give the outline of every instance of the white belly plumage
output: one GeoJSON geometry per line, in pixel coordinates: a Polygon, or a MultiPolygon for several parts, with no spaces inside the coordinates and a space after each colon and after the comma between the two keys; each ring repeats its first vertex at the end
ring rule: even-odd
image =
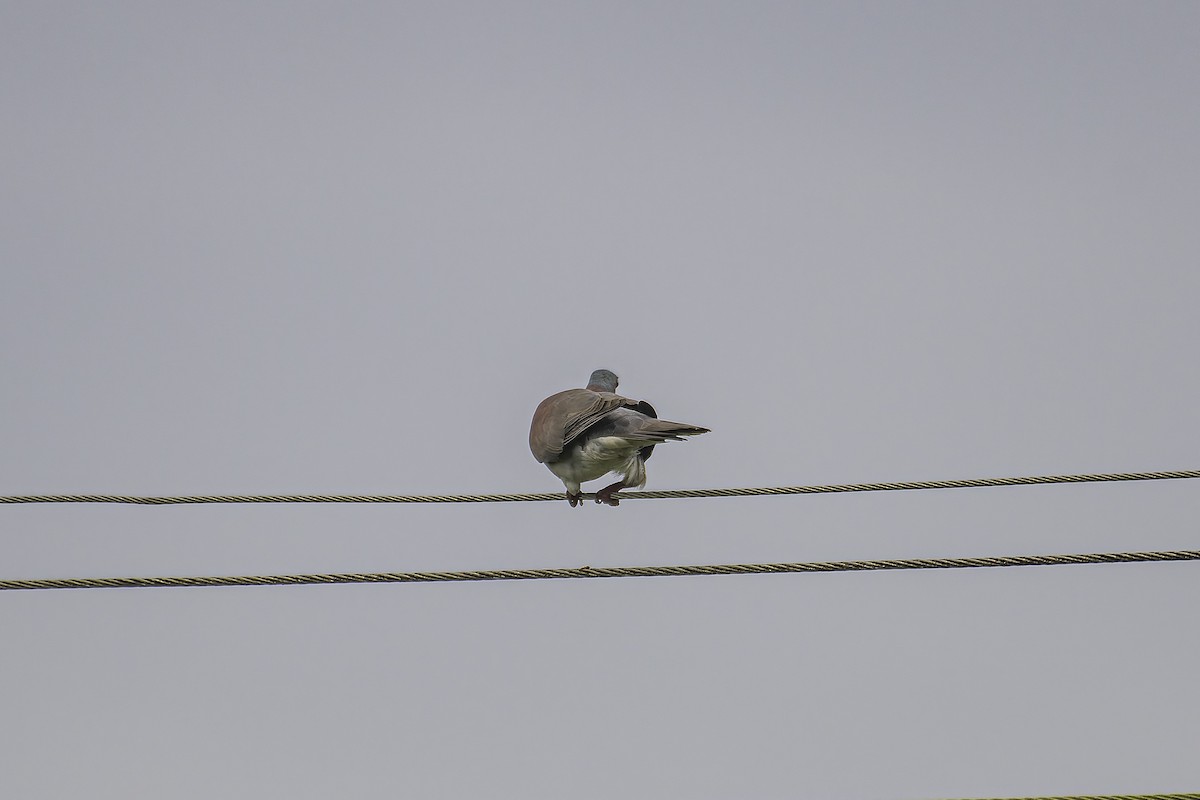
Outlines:
{"type": "Polygon", "coordinates": [[[600,436],[588,440],[581,446],[571,449],[561,460],[547,464],[550,470],[563,481],[576,487],[582,483],[597,479],[610,472],[614,472],[623,476],[623,481],[627,486],[641,488],[646,482],[644,463],[638,456],[638,451],[648,443],[644,440],[632,441],[616,436],[600,436]]]}

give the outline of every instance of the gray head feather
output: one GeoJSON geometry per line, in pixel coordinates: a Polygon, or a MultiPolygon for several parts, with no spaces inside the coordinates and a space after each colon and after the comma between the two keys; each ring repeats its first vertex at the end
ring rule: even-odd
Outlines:
{"type": "Polygon", "coordinates": [[[615,392],[618,385],[618,376],[606,369],[597,369],[591,375],[587,388],[594,391],[615,392]]]}

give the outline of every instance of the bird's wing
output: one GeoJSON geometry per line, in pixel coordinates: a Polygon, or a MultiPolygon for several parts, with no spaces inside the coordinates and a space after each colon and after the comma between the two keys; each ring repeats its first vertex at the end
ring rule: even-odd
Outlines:
{"type": "MultiPolygon", "coordinates": [[[[657,413],[651,404],[644,400],[638,402],[634,408],[639,412],[653,418],[657,418],[657,413]]],[[[640,458],[644,462],[650,458],[654,449],[654,445],[652,444],[642,448],[639,452],[640,458]]]]}
{"type": "Polygon", "coordinates": [[[542,401],[536,410],[531,425],[529,439],[530,449],[536,459],[542,463],[552,462],[558,459],[566,446],[615,408],[636,406],[636,402],[612,393],[591,391],[587,389],[570,389],[551,396],[542,401]]]}

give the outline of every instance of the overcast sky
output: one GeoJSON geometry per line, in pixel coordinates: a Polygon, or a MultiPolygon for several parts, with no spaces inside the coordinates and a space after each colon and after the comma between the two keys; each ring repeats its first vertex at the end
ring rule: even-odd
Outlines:
{"type": "MultiPolygon", "coordinates": [[[[1200,468],[1196,344],[1200,335],[1200,5],[1193,2],[826,3],[736,2],[541,3],[3,2],[0,12],[0,493],[472,493],[563,489],[526,447],[535,404],[603,366],[622,376],[621,392],[712,433],[655,451],[648,489],[754,486],[1200,468]]],[[[811,797],[852,800],[1180,791],[1200,789],[1199,566],[1185,563],[961,571],[319,587],[0,592],[0,795],[17,798],[122,797],[811,797]]],[[[0,506],[0,578],[21,578],[606,566],[1195,549],[1200,484],[1177,481],[773,498],[445,506],[0,506]]]]}

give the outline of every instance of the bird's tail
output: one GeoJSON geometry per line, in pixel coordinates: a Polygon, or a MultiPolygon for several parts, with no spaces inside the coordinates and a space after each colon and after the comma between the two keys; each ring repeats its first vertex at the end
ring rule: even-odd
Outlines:
{"type": "Polygon", "coordinates": [[[660,442],[671,441],[679,441],[686,437],[698,435],[710,432],[709,429],[684,423],[651,418],[644,421],[638,432],[638,438],[660,442]]]}

